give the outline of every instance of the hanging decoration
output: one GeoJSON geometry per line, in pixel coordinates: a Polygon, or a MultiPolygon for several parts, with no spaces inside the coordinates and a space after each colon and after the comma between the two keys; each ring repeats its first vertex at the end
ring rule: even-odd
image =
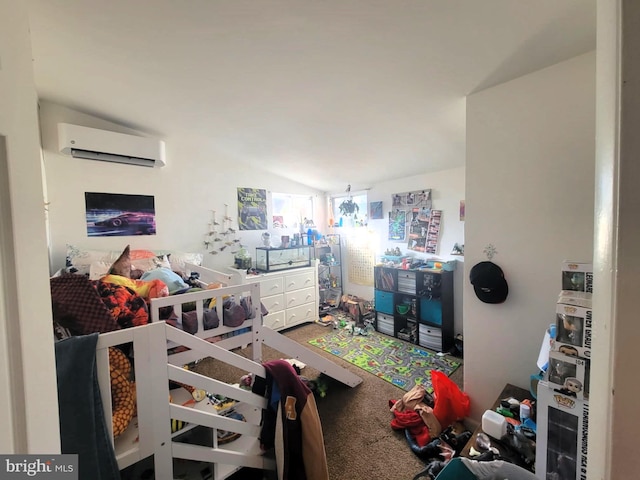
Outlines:
{"type": "Polygon", "coordinates": [[[204,242],[205,248],[211,255],[216,255],[222,252],[227,251],[233,254],[237,253],[242,246],[238,237],[237,239],[237,230],[232,227],[232,218],[228,213],[228,204],[224,204],[224,215],[220,221],[218,221],[216,210],[212,210],[212,216],[211,220],[208,224],[208,230],[205,236],[204,242]]]}
{"type": "Polygon", "coordinates": [[[354,220],[358,218],[359,207],[357,203],[353,199],[350,192],[351,190],[351,185],[349,184],[346,190],[347,194],[347,198],[340,203],[338,207],[341,215],[347,217],[353,216],[354,220]]]}

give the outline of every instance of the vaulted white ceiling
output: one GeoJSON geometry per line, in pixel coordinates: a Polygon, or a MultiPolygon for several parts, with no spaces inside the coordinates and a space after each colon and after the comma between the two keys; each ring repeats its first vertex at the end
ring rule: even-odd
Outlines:
{"type": "Polygon", "coordinates": [[[207,151],[210,161],[231,160],[271,171],[323,191],[342,191],[349,182],[355,191],[383,180],[465,165],[465,97],[469,94],[595,49],[596,0],[82,0],[29,0],[36,87],[40,97],[171,141],[175,139],[191,139],[207,151]]]}

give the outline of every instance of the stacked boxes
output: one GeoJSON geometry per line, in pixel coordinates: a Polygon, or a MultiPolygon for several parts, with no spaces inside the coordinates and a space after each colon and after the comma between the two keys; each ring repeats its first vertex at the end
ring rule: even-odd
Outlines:
{"type": "Polygon", "coordinates": [[[552,345],[552,350],[560,352],[566,355],[577,356],[585,358],[591,358],[592,328],[592,311],[591,307],[582,307],[569,304],[558,303],[556,307],[556,337],[552,345]]]}
{"type": "Polygon", "coordinates": [[[537,429],[536,474],[539,478],[586,479],[587,469],[587,447],[589,380],[592,339],[592,310],[593,272],[592,265],[587,263],[563,262],[561,290],[556,305],[556,334],[551,343],[548,366],[543,381],[538,383],[537,398],[537,429]]]}
{"type": "Polygon", "coordinates": [[[589,375],[590,361],[586,359],[574,356],[569,356],[559,352],[551,351],[549,354],[549,361],[546,380],[550,388],[566,395],[571,396],[583,400],[588,400],[589,392],[589,375]]]}
{"type": "Polygon", "coordinates": [[[541,479],[586,480],[587,476],[588,423],[589,409],[588,401],[578,399],[558,392],[542,381],[538,385],[536,462],[535,466],[536,476],[541,479]]]}

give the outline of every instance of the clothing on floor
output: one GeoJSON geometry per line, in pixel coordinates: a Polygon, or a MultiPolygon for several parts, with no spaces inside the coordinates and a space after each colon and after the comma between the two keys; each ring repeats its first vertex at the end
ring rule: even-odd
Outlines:
{"type": "Polygon", "coordinates": [[[269,400],[267,409],[263,413],[263,425],[260,438],[264,449],[275,449],[278,480],[328,480],[328,469],[321,424],[313,394],[300,378],[291,364],[284,360],[276,360],[263,364],[267,372],[266,379],[256,378],[253,387],[253,392],[265,396],[269,400]]]}

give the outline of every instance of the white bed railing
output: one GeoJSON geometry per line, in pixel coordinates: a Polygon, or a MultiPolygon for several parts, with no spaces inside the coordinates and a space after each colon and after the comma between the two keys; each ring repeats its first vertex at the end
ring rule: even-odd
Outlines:
{"type": "Polygon", "coordinates": [[[147,325],[99,335],[96,353],[99,383],[106,422],[111,434],[113,409],[111,399],[108,348],[132,343],[137,397],[137,415],[124,433],[113,442],[120,470],[128,467],[152,455],[156,479],[173,479],[173,458],[206,462],[212,465],[214,480],[222,480],[243,467],[271,470],[275,468],[273,461],[262,455],[258,438],[263,409],[266,405],[266,399],[238,387],[186,370],[183,366],[197,359],[211,357],[258,376],[265,378],[265,368],[261,365],[263,343],[328,375],[352,387],[362,382],[361,378],[300,344],[264,326],[260,306],[259,283],[225,286],[221,288],[157,299],[151,301],[151,319],[159,319],[160,307],[172,307],[179,318],[184,304],[195,301],[198,320],[198,333],[192,335],[161,321],[153,321],[147,325]],[[245,421],[224,417],[204,401],[198,402],[191,408],[169,402],[169,380],[192,386],[209,393],[222,395],[237,401],[236,410],[242,413],[245,421]],[[249,297],[253,316],[238,327],[223,326],[224,313],[222,308],[225,298],[230,295],[249,297]],[[217,328],[203,330],[204,302],[209,302],[214,299],[220,323],[217,328]],[[211,440],[205,445],[183,443],[180,438],[196,426],[211,430],[206,436],[211,440]],[[237,440],[223,446],[218,445],[218,429],[242,434],[237,440]],[[251,343],[252,347],[252,360],[236,354],[232,350],[251,343]],[[182,431],[171,433],[171,418],[190,424],[182,431]],[[168,347],[185,346],[185,351],[169,355],[168,347]],[[212,344],[210,336],[218,340],[212,344]]]}

